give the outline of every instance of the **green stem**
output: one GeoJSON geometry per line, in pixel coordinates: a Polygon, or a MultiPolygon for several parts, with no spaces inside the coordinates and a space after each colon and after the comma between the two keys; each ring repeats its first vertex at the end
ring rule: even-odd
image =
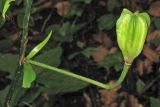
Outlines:
{"type": "Polygon", "coordinates": [[[28,27],[30,15],[30,13],[32,5],[32,0],[26,0],[25,11],[25,12],[23,20],[23,31],[21,41],[19,56],[19,61],[17,65],[18,65],[16,70],[15,73],[14,77],[11,83],[11,85],[8,92],[4,102],[3,107],[13,107],[12,103],[14,103],[15,97],[14,99],[14,95],[16,91],[18,88],[17,86],[19,81],[21,77],[23,72],[22,73],[23,67],[23,61],[25,54],[26,49],[26,45],[28,33],[28,27]]]}
{"type": "Polygon", "coordinates": [[[46,68],[46,69],[54,71],[68,76],[73,77],[82,81],[84,81],[91,84],[98,86],[105,89],[111,89],[115,88],[120,85],[123,81],[130,67],[130,65],[128,65],[124,64],[124,67],[120,77],[119,78],[116,82],[107,84],[102,83],[92,79],[90,79],[86,77],[72,73],[72,72],[62,69],[57,68],[52,66],[50,66],[46,64],[41,63],[36,61],[30,60],[25,60],[28,62],[34,65],[44,68],[46,68]]]}

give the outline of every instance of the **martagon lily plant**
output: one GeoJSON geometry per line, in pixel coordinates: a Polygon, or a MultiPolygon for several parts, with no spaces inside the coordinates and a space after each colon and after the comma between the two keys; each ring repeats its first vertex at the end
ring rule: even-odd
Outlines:
{"type": "Polygon", "coordinates": [[[111,89],[115,88],[121,84],[125,78],[127,73],[129,69],[132,64],[133,60],[140,54],[143,48],[144,44],[147,34],[148,29],[150,25],[150,18],[148,14],[144,12],[143,13],[139,13],[137,10],[135,13],[133,13],[127,9],[123,9],[123,10],[120,17],[119,18],[116,25],[117,39],[120,50],[121,49],[124,59],[124,67],[122,72],[119,78],[116,82],[107,84],[99,82],[83,76],[75,74],[69,71],[62,69],[58,68],[48,65],[32,60],[32,59],[46,44],[49,40],[52,34],[52,31],[50,32],[46,38],[31,51],[25,59],[24,66],[23,80],[23,84],[22,87],[26,88],[30,88],[31,84],[36,78],[36,74],[33,69],[31,65],[31,64],[34,65],[56,72],[69,76],[73,77],[85,82],[98,86],[105,89],[111,89]]]}

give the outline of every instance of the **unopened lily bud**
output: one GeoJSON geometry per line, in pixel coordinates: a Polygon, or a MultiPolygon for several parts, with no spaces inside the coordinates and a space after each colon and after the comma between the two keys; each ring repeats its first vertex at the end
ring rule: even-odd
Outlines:
{"type": "Polygon", "coordinates": [[[145,13],[139,13],[138,11],[134,13],[126,9],[123,9],[123,10],[120,17],[117,22],[116,26],[117,38],[118,44],[123,54],[125,61],[125,63],[130,64],[131,64],[134,59],[140,54],[143,48],[147,33],[150,23],[150,18],[148,14],[144,12],[145,13]]]}

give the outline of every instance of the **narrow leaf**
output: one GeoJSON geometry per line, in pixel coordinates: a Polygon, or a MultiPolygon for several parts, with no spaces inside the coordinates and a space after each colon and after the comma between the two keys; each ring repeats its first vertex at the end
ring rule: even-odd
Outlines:
{"type": "Polygon", "coordinates": [[[50,31],[50,33],[48,35],[42,42],[32,49],[32,51],[28,54],[27,59],[30,59],[36,55],[45,45],[49,40],[52,34],[52,31],[50,31]]]}
{"type": "Polygon", "coordinates": [[[24,70],[23,79],[23,83],[22,87],[25,88],[30,88],[31,87],[31,83],[36,79],[36,74],[31,65],[32,64],[30,64],[26,62],[24,65],[24,70]]]}
{"type": "Polygon", "coordinates": [[[5,15],[9,7],[10,7],[10,3],[15,0],[6,0],[4,6],[2,13],[3,18],[5,18],[5,15]]]}

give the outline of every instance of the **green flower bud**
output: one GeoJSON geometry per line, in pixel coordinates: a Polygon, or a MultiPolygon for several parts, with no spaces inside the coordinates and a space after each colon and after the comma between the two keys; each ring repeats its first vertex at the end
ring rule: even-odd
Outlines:
{"type": "Polygon", "coordinates": [[[147,33],[149,25],[150,25],[150,18],[148,14],[146,13],[139,13],[138,11],[134,13],[126,9],[123,9],[123,10],[120,17],[117,22],[116,26],[117,38],[118,44],[123,54],[125,61],[125,63],[130,64],[131,64],[134,59],[140,54],[143,48],[147,33]]]}

